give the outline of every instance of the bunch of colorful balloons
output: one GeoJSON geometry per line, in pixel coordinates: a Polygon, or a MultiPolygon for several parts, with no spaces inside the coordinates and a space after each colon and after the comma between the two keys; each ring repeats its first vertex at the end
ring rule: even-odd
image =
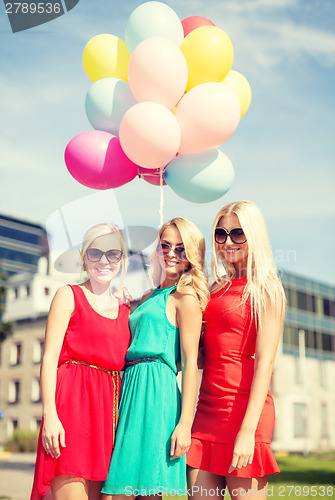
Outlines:
{"type": "Polygon", "coordinates": [[[75,179],[86,186],[96,189],[105,189],[118,187],[132,180],[138,175],[153,184],[159,185],[163,174],[163,182],[167,184],[181,197],[192,202],[208,202],[217,199],[227,192],[233,182],[234,174],[233,166],[227,156],[217,148],[231,137],[249,106],[251,98],[250,85],[243,75],[231,69],[233,61],[233,46],[227,34],[206,18],[194,15],[181,21],[173,10],[165,4],[157,1],[151,1],[142,4],[133,11],[127,22],[124,41],[112,34],[100,34],[88,41],[83,54],[83,62],[86,73],[94,83],[87,93],[85,106],[88,119],[95,130],[84,132],[73,138],[66,147],[65,160],[69,171],[75,179]]]}

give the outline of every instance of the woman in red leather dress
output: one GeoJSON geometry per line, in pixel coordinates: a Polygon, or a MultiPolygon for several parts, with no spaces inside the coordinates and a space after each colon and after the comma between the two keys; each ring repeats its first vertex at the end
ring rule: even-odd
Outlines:
{"type": "Polygon", "coordinates": [[[40,500],[44,497],[56,500],[99,500],[102,481],[106,479],[113,446],[117,414],[117,407],[120,384],[119,372],[125,363],[125,355],[130,342],[130,334],[128,326],[129,307],[110,293],[110,283],[122,268],[122,274],[126,271],[127,256],[123,235],[117,226],[112,224],[99,224],[86,231],[81,255],[83,265],[90,279],[79,285],[66,285],[57,291],[51,305],[46,328],[45,350],[41,367],[41,384],[43,408],[43,417],[39,439],[31,500],[40,500]]]}
{"type": "Polygon", "coordinates": [[[232,498],[239,500],[246,496],[248,489],[257,490],[257,495],[266,495],[268,474],[278,473],[279,469],[270,447],[271,436],[275,420],[274,404],[269,389],[275,355],[281,331],[285,306],[285,296],[273,261],[265,223],[259,208],[248,200],[228,204],[221,209],[215,219],[213,227],[213,255],[212,270],[215,281],[211,291],[211,297],[204,314],[205,329],[204,336],[204,370],[197,409],[192,430],[192,444],[187,456],[189,471],[189,483],[194,500],[198,500],[211,490],[210,498],[221,499],[227,486],[232,498]],[[222,278],[219,266],[220,260],[227,273],[222,278]]]}

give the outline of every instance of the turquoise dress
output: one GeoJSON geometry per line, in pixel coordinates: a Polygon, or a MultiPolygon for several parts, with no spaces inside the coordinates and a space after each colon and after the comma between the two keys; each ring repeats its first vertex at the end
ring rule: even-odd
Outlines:
{"type": "Polygon", "coordinates": [[[181,396],[177,383],[177,363],[180,359],[180,344],[179,329],[171,324],[166,315],[166,305],[168,297],[177,288],[174,286],[169,288],[155,289],[151,296],[140,305],[130,317],[130,325],[132,340],[126,356],[126,361],[152,357],[158,358],[156,362],[142,362],[126,368],[123,380],[119,409],[120,413],[115,445],[107,479],[103,485],[102,492],[107,494],[150,495],[162,492],[180,495],[185,494],[186,484],[186,456],[170,460],[171,435],[179,421],[181,412],[181,396]]]}

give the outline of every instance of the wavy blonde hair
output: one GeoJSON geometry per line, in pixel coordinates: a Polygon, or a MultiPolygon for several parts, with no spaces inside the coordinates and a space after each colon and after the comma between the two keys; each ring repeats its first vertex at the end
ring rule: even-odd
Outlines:
{"type": "Polygon", "coordinates": [[[81,260],[83,269],[86,271],[84,261],[85,252],[95,240],[99,237],[109,235],[115,235],[117,236],[120,247],[123,252],[121,260],[121,283],[125,277],[127,271],[128,265],[128,255],[125,241],[124,236],[120,228],[116,224],[108,223],[101,223],[93,226],[87,230],[83,238],[83,242],[81,252],[81,260]]]}
{"type": "Polygon", "coordinates": [[[185,249],[186,257],[189,263],[189,267],[183,272],[178,281],[177,286],[177,291],[181,293],[187,293],[187,287],[192,286],[198,298],[201,309],[204,310],[209,299],[208,280],[207,276],[204,270],[205,252],[205,241],[201,232],[195,224],[186,218],[176,217],[162,225],[159,230],[157,239],[155,245],[155,250],[151,256],[153,284],[158,287],[162,281],[163,272],[156,249],[160,242],[161,237],[166,228],[173,225],[179,232],[185,249]]]}
{"type": "Polygon", "coordinates": [[[286,300],[284,290],[279,278],[277,269],[272,254],[266,224],[263,216],[259,208],[254,203],[244,200],[231,203],[225,206],[220,210],[215,218],[213,225],[212,236],[213,253],[212,260],[212,273],[213,277],[216,282],[212,289],[212,293],[230,284],[235,273],[235,269],[233,265],[225,260],[220,249],[220,245],[215,242],[215,230],[221,218],[233,214],[237,216],[248,243],[247,274],[247,284],[242,297],[243,303],[250,297],[252,311],[259,325],[261,322],[262,314],[270,307],[275,308],[278,304],[285,312],[286,300]],[[226,271],[226,276],[222,277],[220,270],[219,261],[220,259],[226,271]]]}

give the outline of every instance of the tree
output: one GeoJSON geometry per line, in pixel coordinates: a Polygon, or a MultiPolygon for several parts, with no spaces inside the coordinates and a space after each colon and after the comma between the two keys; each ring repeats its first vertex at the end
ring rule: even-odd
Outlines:
{"type": "Polygon", "coordinates": [[[2,317],[5,310],[5,303],[7,291],[6,281],[7,275],[4,271],[0,270],[0,343],[5,340],[7,336],[12,335],[13,331],[13,322],[3,322],[2,317]]]}

